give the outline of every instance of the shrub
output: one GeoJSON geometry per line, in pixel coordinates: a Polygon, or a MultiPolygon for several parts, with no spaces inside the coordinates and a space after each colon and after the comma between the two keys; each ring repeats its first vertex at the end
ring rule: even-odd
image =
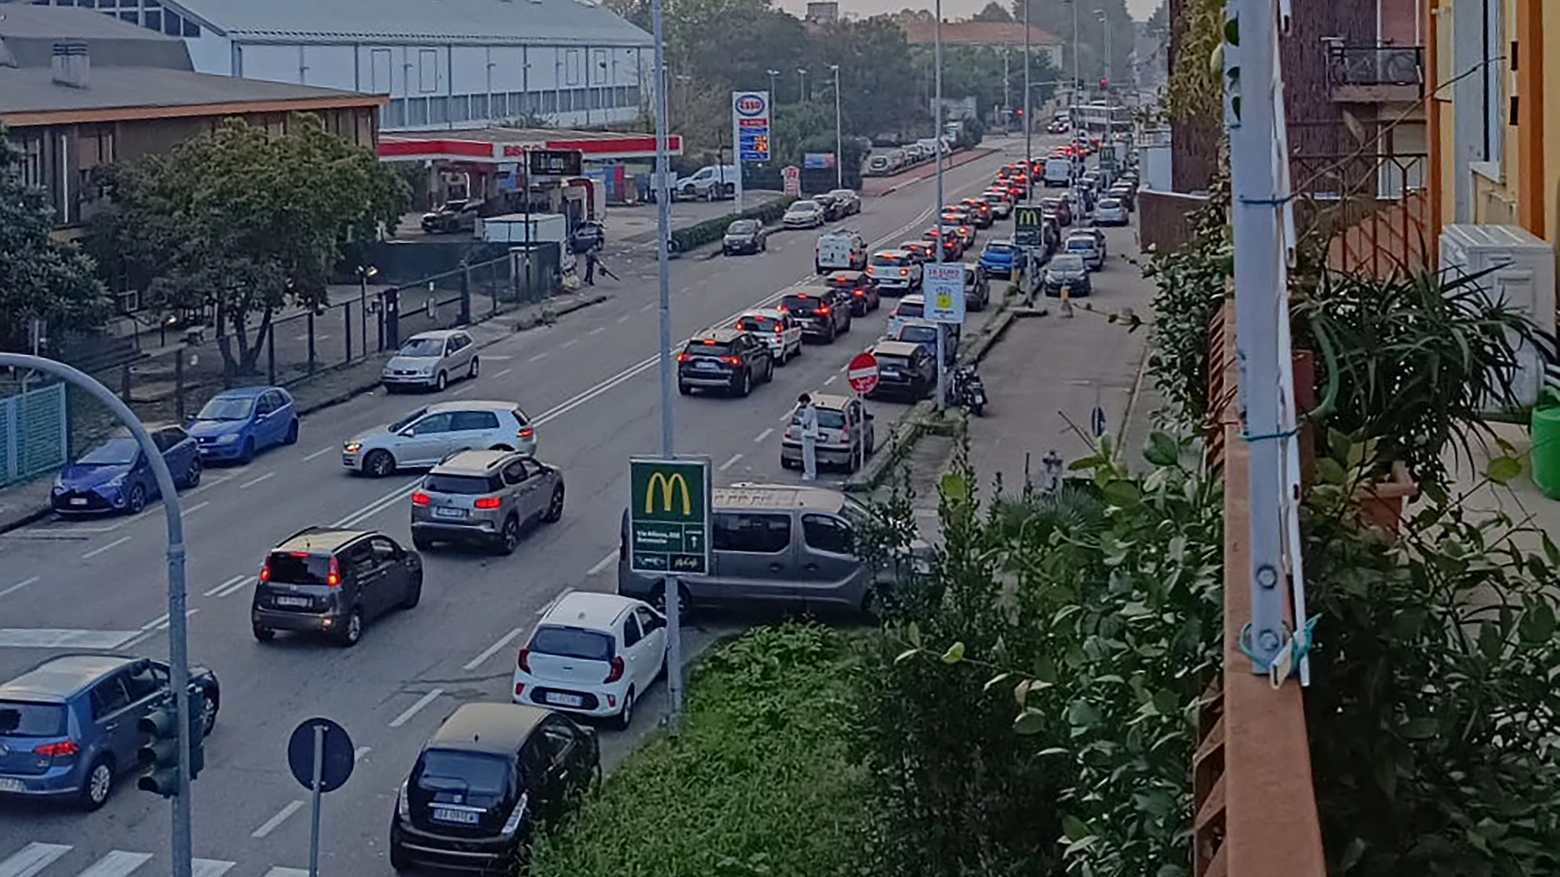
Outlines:
{"type": "Polygon", "coordinates": [[[739,213],[709,219],[687,228],[674,230],[671,235],[673,252],[687,252],[698,247],[721,240],[731,222],[742,218],[756,219],[765,224],[770,224],[779,220],[794,198],[767,202],[757,207],[749,208],[739,213]]]}

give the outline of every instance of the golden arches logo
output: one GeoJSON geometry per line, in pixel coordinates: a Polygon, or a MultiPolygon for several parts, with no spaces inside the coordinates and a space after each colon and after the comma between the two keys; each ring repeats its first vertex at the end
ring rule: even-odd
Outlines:
{"type": "Polygon", "coordinates": [[[680,488],[682,503],[682,515],[691,516],[692,508],[690,491],[685,477],[678,472],[668,476],[662,472],[655,472],[649,478],[646,489],[644,510],[645,514],[652,514],[656,487],[661,485],[662,511],[669,513],[673,511],[675,491],[680,488]]]}

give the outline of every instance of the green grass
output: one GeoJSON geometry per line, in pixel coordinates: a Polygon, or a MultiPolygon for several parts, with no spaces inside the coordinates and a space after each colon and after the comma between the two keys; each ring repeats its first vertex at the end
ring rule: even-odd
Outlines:
{"type": "Polygon", "coordinates": [[[682,731],[676,740],[661,733],[633,755],[575,815],[534,848],[531,873],[538,877],[808,877],[855,872],[863,847],[870,794],[868,776],[850,761],[846,750],[860,673],[850,635],[810,623],[757,628],[702,659],[688,686],[682,731]]]}

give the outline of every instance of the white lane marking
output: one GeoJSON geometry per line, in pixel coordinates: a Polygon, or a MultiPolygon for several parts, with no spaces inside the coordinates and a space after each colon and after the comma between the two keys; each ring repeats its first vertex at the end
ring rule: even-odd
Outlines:
{"type": "MultiPolygon", "coordinates": [[[[70,648],[92,650],[106,650],[119,648],[141,634],[140,630],[107,630],[0,628],[0,648],[18,648],[53,649],[70,648]]],[[[0,866],[0,877],[6,877],[5,871],[0,866]]]]}
{"type": "Polygon", "coordinates": [[[366,745],[357,747],[354,751],[354,762],[361,762],[373,748],[369,746],[366,745]]]}
{"type": "Polygon", "coordinates": [[[658,306],[658,302],[653,302],[643,306],[638,309],[642,312],[647,312],[653,309],[658,306]]]}
{"type": "Polygon", "coordinates": [[[822,383],[826,386],[833,384],[837,379],[839,375],[832,375],[822,383]]]}
{"type": "Polygon", "coordinates": [[[511,373],[514,370],[511,368],[506,368],[491,376],[497,378],[501,378],[511,373]]]}
{"type": "Polygon", "coordinates": [[[574,591],[573,586],[565,588],[549,602],[536,612],[538,616],[544,616],[549,612],[566,596],[574,591]]]}
{"type": "Polygon", "coordinates": [[[201,485],[185,493],[186,497],[194,495],[209,488],[225,483],[236,477],[236,473],[213,478],[208,478],[204,479],[201,485]]]}
{"type": "Polygon", "coordinates": [[[418,478],[403,484],[387,494],[365,506],[351,513],[334,523],[334,527],[344,527],[375,513],[409,494],[415,486],[422,479],[418,478]]]}
{"type": "Polygon", "coordinates": [[[492,354],[484,353],[481,358],[490,361],[508,361],[514,359],[514,356],[509,354],[492,354]]]}
{"type": "Polygon", "coordinates": [[[237,575],[209,589],[203,593],[203,596],[210,597],[215,595],[227,588],[245,580],[246,576],[242,575],[237,575]]]}
{"type": "Polygon", "coordinates": [[[570,340],[563,342],[559,347],[560,350],[568,348],[573,346],[578,343],[578,339],[570,339],[570,340]]]}
{"type": "Polygon", "coordinates": [[[203,501],[192,506],[186,507],[181,510],[181,514],[187,516],[209,505],[210,501],[203,501]]]}
{"type": "Polygon", "coordinates": [[[336,449],[336,445],[332,445],[311,453],[301,458],[301,462],[309,462],[336,449]]]}
{"type": "Polygon", "coordinates": [[[523,633],[523,628],[516,627],[464,665],[463,669],[469,671],[474,669],[484,663],[499,651],[509,645],[512,641],[523,633]]]}
{"type": "Polygon", "coordinates": [[[216,597],[223,598],[245,589],[256,582],[256,576],[243,576],[236,582],[217,593],[216,597]]]}
{"type": "Polygon", "coordinates": [[[628,321],[632,318],[632,315],[625,313],[616,320],[617,323],[624,323],[628,321]]]}
{"type": "Polygon", "coordinates": [[[33,842],[0,863],[0,877],[31,877],[71,850],[72,845],[65,845],[33,842]]]}
{"type": "Polygon", "coordinates": [[[452,392],[454,396],[462,395],[474,388],[474,385],[468,384],[452,392]]]}
{"type": "Polygon", "coordinates": [[[167,612],[140,628],[141,632],[149,631],[164,624],[170,617],[167,612]]]}
{"type": "Polygon", "coordinates": [[[192,858],[192,877],[221,877],[229,870],[234,867],[236,863],[232,861],[215,860],[198,858],[192,858]]]}
{"type": "Polygon", "coordinates": [[[605,327],[596,327],[588,332],[588,335],[594,336],[600,334],[605,331],[605,327]]]}
{"type": "Polygon", "coordinates": [[[774,433],[774,428],[766,428],[753,439],[754,443],[763,443],[768,437],[774,433]]]}
{"type": "Polygon", "coordinates": [[[547,357],[550,353],[544,351],[529,358],[528,362],[537,362],[547,357]]]}
{"type": "Polygon", "coordinates": [[[270,471],[240,484],[238,489],[247,489],[271,478],[275,475],[275,471],[270,471]]]}
{"type": "MultiPolygon", "coordinates": [[[[167,630],[170,626],[170,621],[166,619],[156,626],[155,630],[167,630]]],[[[186,610],[186,618],[192,617],[192,616],[201,610],[198,608],[191,608],[186,610]]]]}
{"type": "Polygon", "coordinates": [[[34,576],[23,580],[0,591],[0,598],[20,590],[40,580],[40,576],[34,576]]]}
{"type": "Polygon", "coordinates": [[[98,548],[83,554],[81,559],[90,559],[127,542],[131,541],[132,536],[124,536],[98,548]]]}
{"type": "Polygon", "coordinates": [[[119,850],[112,850],[84,871],[80,872],[76,877],[126,877],[152,858],[152,854],[119,850]]]}
{"type": "Polygon", "coordinates": [[[737,453],[730,458],[718,467],[720,471],[725,471],[734,465],[743,458],[743,454],[737,453]]]}
{"type": "Polygon", "coordinates": [[[289,868],[278,866],[273,866],[266,872],[265,877],[309,877],[310,873],[307,869],[289,868]]]}
{"type": "Polygon", "coordinates": [[[684,286],[678,290],[678,294],[686,294],[691,292],[692,288],[689,286],[684,286]]]}
{"type": "Polygon", "coordinates": [[[618,551],[614,550],[606,555],[586,572],[587,577],[598,575],[604,571],[618,559],[618,551]]]}
{"type": "Polygon", "coordinates": [[[398,728],[410,721],[415,715],[433,701],[443,694],[443,689],[435,688],[419,699],[406,710],[389,723],[389,727],[398,728]]]}
{"type": "Polygon", "coordinates": [[[304,806],[304,800],[293,800],[259,827],[251,833],[251,837],[258,839],[266,837],[296,812],[304,806]]]}

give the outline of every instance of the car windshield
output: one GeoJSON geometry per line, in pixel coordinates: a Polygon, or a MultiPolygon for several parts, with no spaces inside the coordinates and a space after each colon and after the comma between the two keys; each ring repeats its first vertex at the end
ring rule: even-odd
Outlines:
{"type": "Polygon", "coordinates": [[[908,317],[913,318],[922,316],[924,311],[924,306],[922,303],[910,302],[901,302],[897,307],[893,315],[902,318],[908,317]]]}
{"type": "Polygon", "coordinates": [[[804,212],[818,209],[819,205],[814,201],[806,200],[796,202],[791,206],[790,210],[794,212],[804,212]]]}
{"type": "Polygon", "coordinates": [[[1099,202],[1098,207],[1102,209],[1119,209],[1121,206],[1121,201],[1114,199],[1104,199],[1099,202]]]}
{"type": "Polygon", "coordinates": [[[786,295],[782,303],[785,309],[793,312],[810,313],[823,306],[824,302],[816,298],[798,295],[786,295]]]}
{"type": "Polygon", "coordinates": [[[828,194],[832,197],[842,199],[848,199],[854,195],[853,190],[843,189],[837,189],[829,192],[828,194]]]}
{"type": "Polygon", "coordinates": [[[444,347],[444,340],[440,338],[413,338],[400,348],[399,355],[410,357],[433,357],[442,355],[444,347]]]}
{"type": "Polygon", "coordinates": [[[871,263],[872,265],[885,267],[900,266],[908,264],[910,260],[907,256],[903,256],[895,254],[878,254],[873,256],[871,263]]]}
{"type": "Polygon", "coordinates": [[[427,408],[415,410],[400,420],[389,425],[388,430],[391,432],[399,432],[426,414],[427,408]]]}
{"type": "Polygon", "coordinates": [[[430,792],[447,791],[451,785],[458,784],[467,796],[502,798],[509,794],[509,763],[499,756],[480,753],[439,749],[429,749],[421,757],[416,779],[418,787],[430,792]]]}
{"type": "Polygon", "coordinates": [[[255,400],[251,397],[219,397],[210,400],[201,410],[197,416],[198,420],[217,421],[234,421],[247,420],[254,407],[255,400]]]}
{"type": "Polygon", "coordinates": [[[1062,255],[1056,257],[1051,264],[1051,268],[1059,272],[1081,272],[1085,270],[1085,266],[1081,257],[1073,255],[1062,255]]]}
{"type": "Polygon", "coordinates": [[[139,453],[139,444],[133,438],[116,438],[105,442],[84,455],[77,461],[78,465],[95,466],[116,466],[129,465],[135,461],[139,453]]]}
{"type": "Polygon", "coordinates": [[[0,701],[0,735],[38,737],[62,736],[66,729],[66,717],[64,704],[44,704],[20,701],[0,701]]]}
{"type": "Polygon", "coordinates": [[[897,368],[906,368],[910,365],[907,357],[880,353],[876,353],[875,355],[879,362],[880,369],[884,367],[897,368]]]}
{"type": "Polygon", "coordinates": [[[730,224],[727,230],[727,234],[737,235],[754,233],[758,229],[759,225],[755,220],[739,220],[730,224]]]}
{"type": "Polygon", "coordinates": [[[1096,241],[1091,237],[1073,237],[1066,240],[1066,248],[1070,251],[1089,251],[1095,249],[1096,245],[1096,241]]]}
{"type": "Polygon", "coordinates": [[[1001,242],[991,242],[986,245],[985,252],[999,254],[1008,254],[1013,252],[1015,248],[1012,244],[1001,242]]]}
{"type": "Polygon", "coordinates": [[[936,343],[937,331],[931,326],[908,325],[901,328],[899,335],[899,340],[911,343],[920,343],[929,342],[936,343]]]}
{"type": "Polygon", "coordinates": [[[537,630],[528,647],[533,652],[577,659],[607,661],[613,656],[613,643],[611,637],[601,632],[557,625],[544,625],[537,630]]]}
{"type": "Polygon", "coordinates": [[[442,474],[434,473],[428,476],[424,484],[426,490],[439,493],[466,495],[478,495],[498,491],[501,487],[501,481],[496,475],[491,477],[442,474]]]}

